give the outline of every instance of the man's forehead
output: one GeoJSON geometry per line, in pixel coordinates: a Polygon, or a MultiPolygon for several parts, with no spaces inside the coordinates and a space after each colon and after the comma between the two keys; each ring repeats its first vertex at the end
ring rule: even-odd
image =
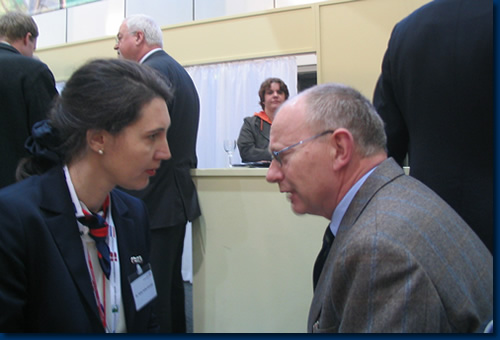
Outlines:
{"type": "Polygon", "coordinates": [[[299,134],[302,129],[305,128],[305,114],[304,107],[301,100],[298,101],[288,102],[280,109],[279,114],[275,118],[272,125],[271,130],[271,139],[273,139],[273,142],[279,142],[288,138],[293,139],[295,134],[299,134]]]}
{"type": "Polygon", "coordinates": [[[120,25],[119,29],[119,33],[118,34],[120,34],[120,33],[123,34],[127,32],[128,30],[128,28],[125,21],[120,25]]]}
{"type": "Polygon", "coordinates": [[[299,124],[304,121],[305,117],[305,108],[303,104],[303,100],[300,98],[295,98],[285,102],[280,109],[273,122],[272,126],[279,125],[279,126],[283,125],[286,127],[291,126],[289,125],[299,124]]]}

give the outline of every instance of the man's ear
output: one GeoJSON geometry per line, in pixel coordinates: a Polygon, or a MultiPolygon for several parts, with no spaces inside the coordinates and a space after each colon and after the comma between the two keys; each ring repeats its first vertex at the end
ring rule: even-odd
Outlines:
{"type": "Polygon", "coordinates": [[[135,41],[136,45],[140,45],[141,43],[145,42],[144,32],[140,31],[138,31],[137,33],[136,31],[135,37],[135,41]]]}
{"type": "Polygon", "coordinates": [[[102,153],[105,149],[105,143],[106,139],[105,132],[102,130],[98,130],[90,129],[92,130],[87,130],[86,136],[87,142],[89,146],[90,149],[97,153],[102,153]]]}
{"type": "Polygon", "coordinates": [[[23,45],[26,46],[27,46],[29,42],[33,39],[32,33],[29,32],[27,33],[26,34],[22,40],[23,41],[23,45]]]}
{"type": "Polygon", "coordinates": [[[337,171],[341,169],[350,162],[353,155],[354,149],[354,140],[352,135],[347,129],[343,128],[337,128],[330,138],[331,148],[333,155],[333,168],[337,171]]]}

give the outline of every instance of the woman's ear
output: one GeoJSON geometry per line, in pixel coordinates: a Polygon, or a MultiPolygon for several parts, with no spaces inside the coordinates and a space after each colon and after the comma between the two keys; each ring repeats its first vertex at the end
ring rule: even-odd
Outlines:
{"type": "Polygon", "coordinates": [[[350,162],[353,155],[354,149],[354,140],[352,135],[347,129],[343,128],[337,128],[330,138],[330,142],[332,147],[333,157],[333,168],[337,171],[341,169],[350,162]]]}
{"type": "Polygon", "coordinates": [[[96,130],[90,129],[92,130],[87,130],[86,138],[90,149],[97,153],[102,154],[104,154],[103,153],[105,149],[105,141],[106,139],[105,134],[103,130],[96,130]]]}

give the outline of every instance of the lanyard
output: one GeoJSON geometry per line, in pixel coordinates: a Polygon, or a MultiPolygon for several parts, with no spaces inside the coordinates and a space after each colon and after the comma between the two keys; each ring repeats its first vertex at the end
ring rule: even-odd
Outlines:
{"type": "MultiPolygon", "coordinates": [[[[106,280],[97,259],[97,251],[90,253],[87,247],[87,242],[94,242],[89,235],[85,235],[83,231],[86,227],[78,222],[80,233],[82,236],[82,242],[87,259],[87,263],[98,308],[101,321],[107,332],[125,331],[126,327],[124,320],[123,308],[119,309],[122,304],[121,294],[120,271],[116,231],[112,216],[112,209],[108,209],[106,220],[109,226],[108,235],[108,242],[110,249],[111,270],[110,281],[106,280]],[[92,263],[96,264],[97,272],[102,279],[102,286],[103,298],[101,302],[97,281],[94,272],[92,263]],[[112,316],[110,319],[106,318],[107,313],[106,294],[106,285],[110,294],[108,294],[111,304],[111,310],[112,316]],[[105,326],[111,324],[111,329],[105,326]],[[109,281],[109,286],[105,283],[109,281]],[[119,318],[122,314],[122,319],[119,318]]],[[[67,186],[75,209],[75,217],[83,216],[82,204],[79,200],[77,195],[67,166],[65,165],[63,168],[67,186]]]]}
{"type": "Polygon", "coordinates": [[[94,293],[96,300],[101,321],[105,329],[107,329],[106,314],[106,287],[105,283],[106,279],[103,273],[102,284],[103,299],[101,300],[95,276],[91,259],[90,254],[87,249],[87,257],[88,265],[90,269],[92,285],[94,290],[94,293]]]}
{"type": "MultiPolygon", "coordinates": [[[[109,225],[108,237],[110,250],[111,272],[109,280],[107,280],[99,265],[96,265],[97,270],[95,273],[93,263],[98,263],[96,253],[93,262],[91,254],[87,246],[87,242],[83,242],[87,256],[87,262],[91,278],[92,285],[101,321],[107,333],[116,333],[117,327],[119,320],[119,306],[121,294],[121,286],[119,282],[120,278],[120,270],[117,249],[116,231],[109,212],[107,218],[106,218],[109,225]],[[109,318],[106,290],[110,291],[109,297],[111,317],[109,318]],[[100,276],[102,283],[101,295],[99,292],[99,283],[96,278],[96,274],[100,276]]],[[[86,237],[91,238],[87,234],[86,237]]]]}

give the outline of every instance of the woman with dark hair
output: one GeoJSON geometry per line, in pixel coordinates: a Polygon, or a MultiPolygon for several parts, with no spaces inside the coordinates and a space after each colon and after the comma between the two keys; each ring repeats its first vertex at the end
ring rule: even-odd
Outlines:
{"type": "Polygon", "coordinates": [[[271,162],[271,155],[268,149],[270,129],[276,111],[283,102],[289,97],[289,93],[287,85],[280,78],[267,78],[261,85],[258,93],[260,99],[259,103],[262,107],[262,111],[256,113],[252,116],[244,118],[244,122],[240,131],[237,143],[242,162],[271,162]]]}
{"type": "Polygon", "coordinates": [[[49,119],[36,124],[26,145],[32,156],[21,163],[17,175],[24,180],[0,190],[0,291],[0,332],[153,332],[158,329],[150,309],[156,293],[151,269],[149,265],[149,222],[144,204],[139,200],[116,189],[116,186],[135,190],[145,188],[162,161],[172,157],[165,137],[170,121],[167,105],[172,96],[170,88],[151,70],[134,62],[123,60],[94,60],[81,67],[72,75],[50,113],[49,119]]]}

